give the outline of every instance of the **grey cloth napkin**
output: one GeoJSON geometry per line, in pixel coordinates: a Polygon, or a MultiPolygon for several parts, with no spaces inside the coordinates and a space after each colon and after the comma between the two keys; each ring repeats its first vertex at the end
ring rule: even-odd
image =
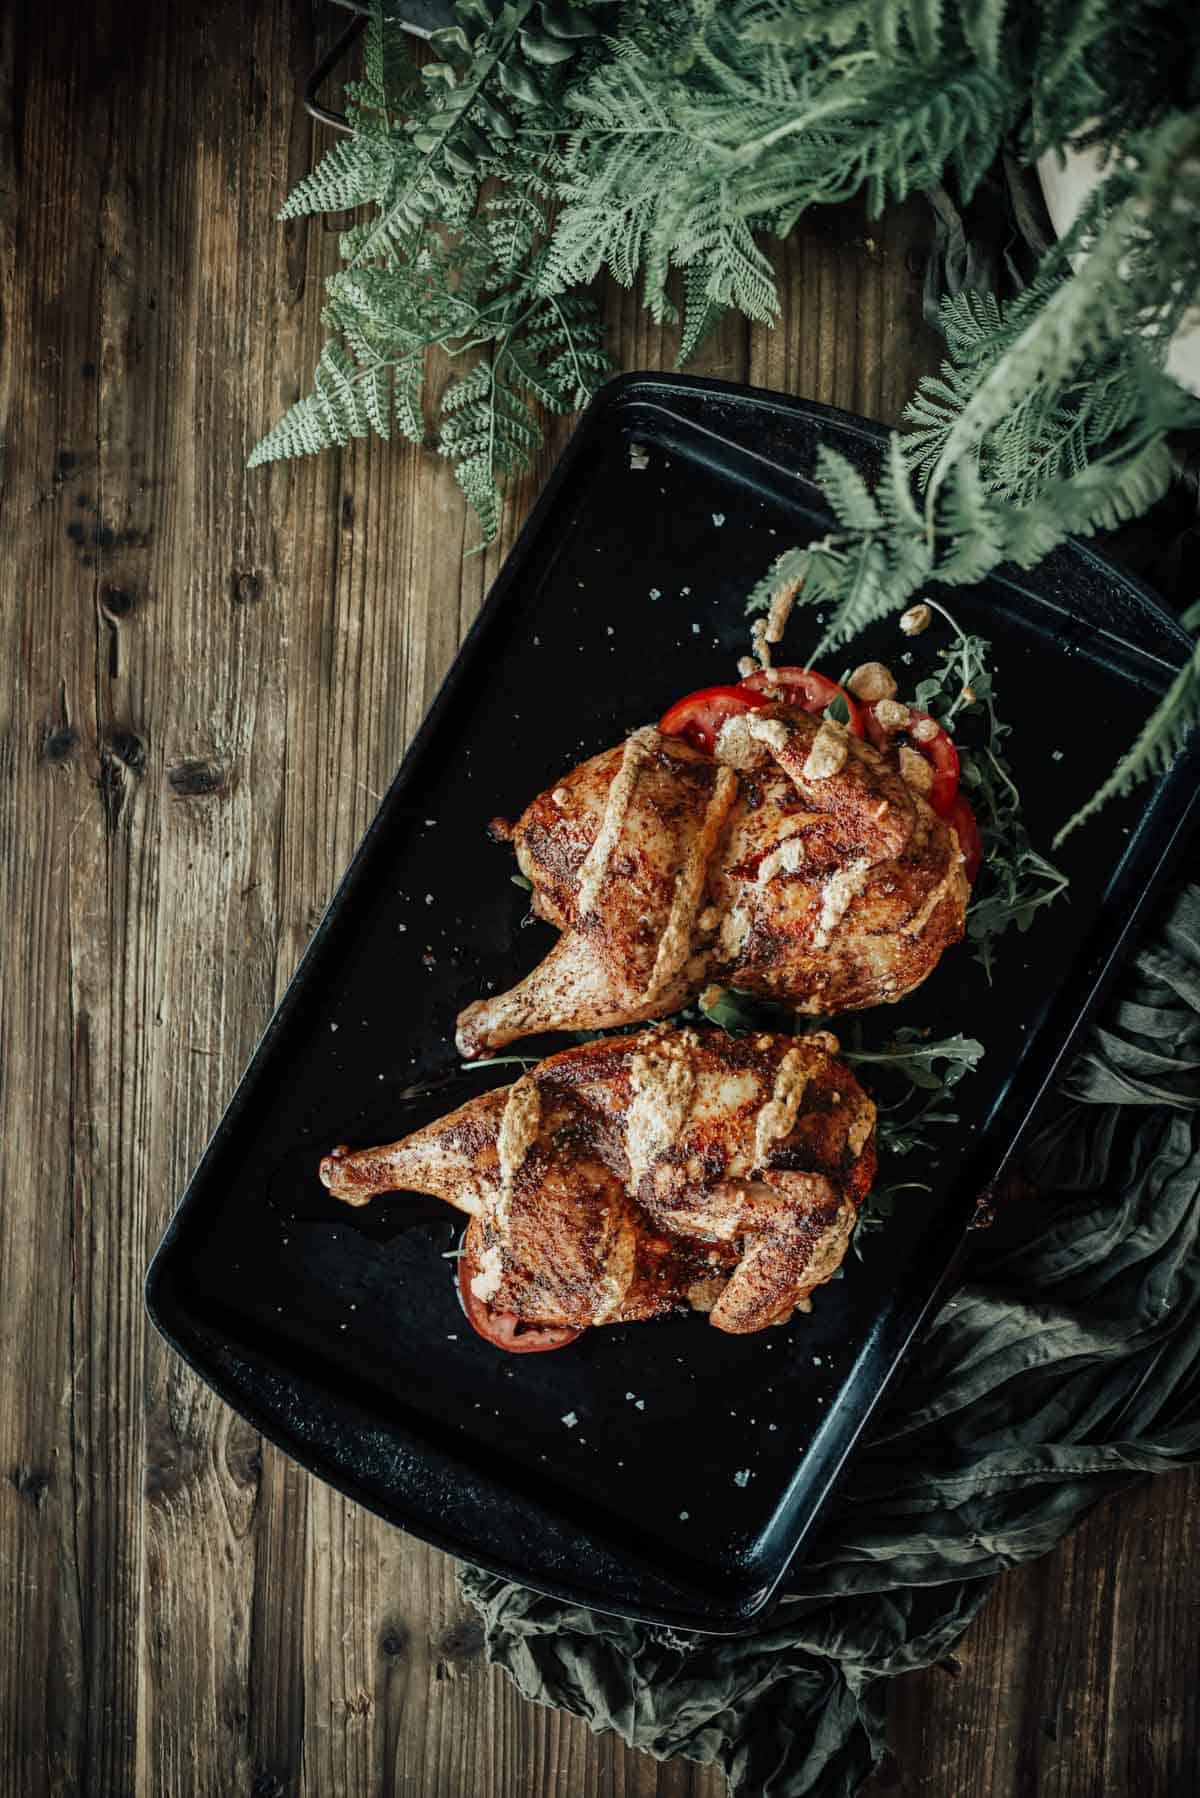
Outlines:
{"type": "Polygon", "coordinates": [[[888,1678],[943,1658],[985,1602],[998,1572],[1044,1553],[1098,1500],[1137,1479],[1200,1459],[1200,887],[1178,892],[1130,966],[1102,1019],[1065,1075],[1055,1104],[1022,1158],[1034,1195],[1009,1201],[977,1241],[967,1282],[945,1305],[915,1350],[902,1382],[838,1496],[815,1549],[793,1577],[788,1600],[755,1632],[737,1639],[690,1636],[588,1612],[465,1568],[462,1589],[484,1619],[487,1653],[531,1700],[571,1711],[652,1755],[719,1763],[738,1798],[850,1798],[884,1752],[888,1678]]]}

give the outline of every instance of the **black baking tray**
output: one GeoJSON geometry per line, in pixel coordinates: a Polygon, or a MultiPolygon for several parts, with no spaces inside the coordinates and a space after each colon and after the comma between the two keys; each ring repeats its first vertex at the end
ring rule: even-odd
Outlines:
{"type": "MultiPolygon", "coordinates": [[[[693,688],[728,679],[746,643],[745,593],[778,551],[828,528],[811,476],[819,444],[834,445],[868,475],[877,467],[884,433],[865,421],[812,404],[714,381],[635,374],[610,383],[591,404],[492,590],[283,999],[165,1234],[147,1278],[147,1303],[155,1326],[228,1403],[303,1465],[395,1524],[467,1560],[565,1599],[678,1626],[734,1631],[769,1606],[914,1333],[952,1276],[981,1189],[998,1175],[1193,818],[1199,762],[1194,741],[1166,777],[1070,838],[1059,859],[1071,878],[1070,896],[1000,944],[993,985],[963,946],[900,1008],[865,1020],[881,1037],[900,1022],[979,1036],[988,1054],[959,1090],[961,1122],[920,1192],[793,1324],[746,1338],[725,1337],[694,1316],[589,1332],[557,1354],[509,1358],[476,1339],[460,1313],[451,1279],[461,1219],[431,1198],[396,1195],[357,1213],[334,1203],[316,1180],[318,1157],[332,1145],[390,1140],[514,1074],[512,1067],[462,1071],[452,1048],[456,1012],[486,989],[507,986],[547,950],[552,933],[529,922],[509,851],[489,843],[484,827],[693,688]]],[[[1006,575],[953,597],[960,623],[993,639],[997,685],[1031,833],[1040,846],[1094,788],[1191,650],[1189,638],[1145,590],[1086,548],[1070,546],[1029,575],[1006,575]]],[[[868,630],[853,656],[911,654],[914,684],[940,631],[907,645],[892,622],[868,630]]],[[[784,660],[805,660],[816,627],[798,612],[784,660]]]]}

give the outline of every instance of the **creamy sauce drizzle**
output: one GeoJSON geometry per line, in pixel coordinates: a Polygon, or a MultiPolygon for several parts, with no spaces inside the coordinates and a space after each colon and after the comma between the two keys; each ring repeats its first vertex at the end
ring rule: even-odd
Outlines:
{"type": "Polygon", "coordinates": [[[760,887],[766,885],[780,873],[797,873],[805,860],[805,843],[802,833],[794,833],[782,841],[764,857],[757,870],[756,883],[760,887]]]}
{"type": "Polygon", "coordinates": [[[822,906],[813,940],[813,948],[826,948],[833,932],[841,922],[854,898],[861,893],[870,875],[872,864],[868,859],[862,858],[849,863],[829,876],[823,888],[822,906]]]}
{"type": "Polygon", "coordinates": [[[718,771],[700,828],[690,843],[682,866],[677,875],[669,916],[658,945],[654,965],[644,997],[652,998],[672,981],[686,962],[690,951],[693,924],[703,902],[707,869],[719,835],[737,794],[737,778],[730,768],[721,767],[718,771]]]}
{"type": "Polygon", "coordinates": [[[687,1033],[666,1043],[652,1045],[646,1052],[635,1055],[631,1067],[631,1101],[626,1120],[626,1148],[630,1166],[629,1189],[634,1196],[654,1161],[681,1136],[691,1109],[696,1076],[690,1062],[691,1036],[687,1033]]]}
{"type": "Polygon", "coordinates": [[[645,726],[633,733],[625,742],[621,763],[610,787],[600,827],[580,869],[576,908],[577,920],[586,917],[594,908],[599,897],[609,859],[618,841],[638,778],[659,739],[657,731],[652,726],[645,726]]]}
{"type": "Polygon", "coordinates": [[[798,1049],[791,1049],[784,1056],[777,1070],[771,1099],[761,1107],[756,1122],[753,1166],[761,1169],[773,1144],[787,1136],[793,1127],[810,1076],[805,1064],[805,1055],[798,1049]]]}
{"type": "Polygon", "coordinates": [[[495,1237],[486,1243],[479,1256],[479,1270],[470,1282],[473,1295],[484,1302],[490,1301],[500,1287],[503,1268],[502,1240],[508,1232],[512,1193],[517,1176],[538,1135],[541,1119],[541,1102],[536,1085],[531,1075],[524,1075],[510,1088],[498,1135],[499,1184],[488,1200],[485,1210],[486,1224],[495,1237]]]}
{"type": "Polygon", "coordinates": [[[955,838],[955,850],[951,856],[949,867],[939,883],[930,893],[920,911],[902,927],[904,934],[916,936],[922,932],[943,898],[954,886],[962,858],[961,851],[957,849],[957,838],[955,838]]]}

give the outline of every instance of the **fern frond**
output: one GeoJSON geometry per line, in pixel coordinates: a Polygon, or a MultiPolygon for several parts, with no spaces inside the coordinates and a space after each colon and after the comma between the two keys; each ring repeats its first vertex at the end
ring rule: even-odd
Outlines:
{"type": "Polygon", "coordinates": [[[1129,749],[1109,776],[1086,803],[1059,831],[1054,840],[1055,847],[1114,798],[1127,794],[1144,781],[1166,772],[1185,747],[1200,722],[1200,644],[1189,658],[1129,749]]]}
{"type": "Polygon", "coordinates": [[[483,546],[492,541],[499,528],[499,490],[502,477],[526,469],[542,441],[542,434],[519,393],[508,382],[503,351],[491,359],[481,360],[467,375],[450,381],[443,396],[438,452],[451,461],[458,483],[480,518],[483,546]]]}
{"type": "Polygon", "coordinates": [[[330,341],[324,345],[314,376],[314,392],[294,404],[250,453],[249,466],[254,467],[274,460],[314,454],[325,448],[345,445],[353,437],[366,437],[371,422],[363,386],[363,374],[340,344],[330,341]]]}
{"type": "Polygon", "coordinates": [[[342,138],[329,149],[315,168],[291,192],[277,215],[282,221],[314,214],[347,211],[380,199],[395,175],[396,160],[391,150],[374,143],[342,138]]]}
{"type": "Polygon", "coordinates": [[[863,478],[846,458],[826,445],[821,445],[817,451],[816,477],[838,522],[845,531],[878,532],[883,526],[883,516],[863,478]]]}
{"type": "Polygon", "coordinates": [[[913,497],[911,471],[905,456],[905,448],[899,433],[893,431],[889,435],[883,476],[875,496],[886,526],[899,535],[923,529],[921,516],[913,497]]]}
{"type": "Polygon", "coordinates": [[[704,260],[693,260],[684,269],[684,303],[683,326],[678,360],[680,365],[686,365],[695,355],[722,315],[724,308],[711,294],[711,272],[704,260]]]}
{"type": "Polygon", "coordinates": [[[1004,425],[1027,394],[1045,415],[1045,395],[1064,388],[1087,362],[1103,361],[1130,338],[1145,344],[1151,352],[1169,340],[1200,281],[1200,117],[1171,119],[1130,151],[1125,163],[1102,184],[1055,255],[1057,261],[1081,254],[1085,260],[1052,291],[1028,295],[1012,310],[1022,326],[1015,338],[995,355],[946,432],[929,480],[930,505],[946,473],[962,458],[975,454],[990,433],[1004,425]],[[1172,287],[1164,291],[1158,259],[1165,259],[1173,269],[1172,287]],[[1147,217],[1156,221],[1153,240],[1147,229],[1147,217]]]}

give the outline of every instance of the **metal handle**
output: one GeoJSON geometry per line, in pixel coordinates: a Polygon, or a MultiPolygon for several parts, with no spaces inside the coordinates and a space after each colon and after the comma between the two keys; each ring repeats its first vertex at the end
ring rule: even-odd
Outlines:
{"type": "MultiPolygon", "coordinates": [[[[338,131],[349,134],[352,129],[345,114],[327,107],[318,98],[319,91],[348,53],[368,24],[368,13],[360,8],[359,0],[335,0],[336,4],[351,8],[355,16],[308,78],[303,89],[303,103],[310,116],[338,131]]],[[[434,32],[454,23],[454,7],[445,0],[408,0],[396,20],[404,31],[413,36],[426,39],[434,32]]]]}
{"type": "Polygon", "coordinates": [[[343,133],[351,133],[351,127],[345,114],[324,106],[317,97],[319,92],[334,70],[344,59],[365,29],[368,21],[366,15],[355,15],[310,75],[303,90],[303,104],[313,118],[343,133]]]}

